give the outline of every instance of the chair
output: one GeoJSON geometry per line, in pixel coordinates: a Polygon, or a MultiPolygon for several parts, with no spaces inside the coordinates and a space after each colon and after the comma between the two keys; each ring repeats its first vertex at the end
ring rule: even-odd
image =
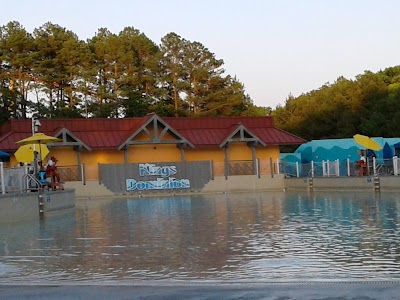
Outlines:
{"type": "Polygon", "coordinates": [[[50,186],[51,188],[51,182],[48,181],[46,177],[46,171],[39,171],[38,173],[38,177],[39,181],[43,188],[45,188],[49,189],[50,186]]]}

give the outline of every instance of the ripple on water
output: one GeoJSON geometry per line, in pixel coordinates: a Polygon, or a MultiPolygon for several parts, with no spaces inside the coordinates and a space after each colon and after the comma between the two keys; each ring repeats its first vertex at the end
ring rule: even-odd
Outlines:
{"type": "Polygon", "coordinates": [[[394,201],[382,194],[378,206],[370,194],[343,194],[337,193],[318,195],[282,193],[271,197],[266,193],[252,195],[250,201],[245,194],[219,196],[214,195],[140,199],[117,199],[94,206],[79,205],[73,220],[64,217],[50,218],[36,227],[22,224],[18,234],[10,237],[10,231],[0,229],[0,244],[0,277],[19,282],[73,281],[164,280],[294,280],[369,279],[373,278],[386,279],[400,279],[400,232],[398,226],[400,218],[395,212],[400,211],[400,201],[394,201]]]}

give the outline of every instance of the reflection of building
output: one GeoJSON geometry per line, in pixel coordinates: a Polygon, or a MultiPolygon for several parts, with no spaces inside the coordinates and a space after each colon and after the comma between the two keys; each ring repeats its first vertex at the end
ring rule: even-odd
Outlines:
{"type": "MultiPolygon", "coordinates": [[[[227,162],[236,161],[248,161],[250,168],[250,174],[254,174],[257,159],[270,162],[271,159],[275,161],[279,158],[279,145],[302,144],[305,140],[274,127],[272,118],[268,116],[262,117],[246,117],[162,118],[153,113],[144,117],[120,119],[41,119],[41,132],[62,139],[60,143],[49,144],[51,155],[58,157],[60,165],[85,165],[87,179],[98,179],[98,164],[107,164],[112,163],[119,164],[128,163],[189,161],[212,160],[214,164],[214,172],[216,176],[225,174],[227,162]]],[[[19,146],[15,142],[32,135],[31,120],[12,120],[0,126],[0,149],[11,152],[15,152],[19,146]]],[[[268,172],[267,167],[261,164],[260,171],[268,172]]],[[[16,158],[12,157],[11,165],[17,165],[16,158]]]]}

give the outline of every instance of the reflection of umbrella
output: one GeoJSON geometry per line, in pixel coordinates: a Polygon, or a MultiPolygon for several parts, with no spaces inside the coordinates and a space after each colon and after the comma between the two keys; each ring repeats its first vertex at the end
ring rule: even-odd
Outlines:
{"type": "Polygon", "coordinates": [[[20,162],[30,163],[30,162],[34,161],[34,152],[40,152],[41,158],[41,159],[48,155],[49,151],[46,145],[44,144],[27,144],[19,147],[19,148],[14,154],[17,160],[20,162]]]}
{"type": "Polygon", "coordinates": [[[367,136],[357,134],[353,136],[353,137],[356,142],[367,149],[372,149],[370,150],[378,151],[382,149],[381,145],[367,136]]]}

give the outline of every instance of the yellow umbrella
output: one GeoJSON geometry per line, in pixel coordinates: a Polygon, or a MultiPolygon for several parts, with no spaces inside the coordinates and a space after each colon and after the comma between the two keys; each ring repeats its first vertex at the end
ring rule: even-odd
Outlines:
{"type": "Polygon", "coordinates": [[[63,140],[52,136],[45,135],[44,133],[36,133],[32,136],[16,142],[18,144],[30,144],[35,143],[44,144],[58,142],[62,141],[63,140]]]}
{"type": "Polygon", "coordinates": [[[358,134],[357,134],[353,136],[353,137],[356,142],[367,149],[372,149],[370,150],[378,151],[382,149],[382,146],[378,143],[367,136],[358,134]]]}
{"type": "Polygon", "coordinates": [[[19,147],[17,151],[13,154],[19,162],[31,163],[34,159],[34,153],[35,151],[39,153],[40,153],[41,157],[40,159],[42,159],[48,155],[49,151],[49,150],[45,144],[27,144],[19,147]]]}
{"type": "MultiPolygon", "coordinates": [[[[44,133],[36,133],[30,137],[24,139],[16,142],[17,144],[28,145],[32,145],[30,146],[34,148],[36,147],[33,145],[38,145],[38,150],[40,151],[34,150],[40,153],[40,158],[43,159],[49,152],[49,151],[46,145],[45,149],[42,149],[43,144],[58,142],[62,141],[63,140],[52,136],[45,135],[44,133]],[[47,149],[46,155],[42,150],[46,151],[47,149]]],[[[30,160],[33,161],[34,159],[30,160]]]]}

